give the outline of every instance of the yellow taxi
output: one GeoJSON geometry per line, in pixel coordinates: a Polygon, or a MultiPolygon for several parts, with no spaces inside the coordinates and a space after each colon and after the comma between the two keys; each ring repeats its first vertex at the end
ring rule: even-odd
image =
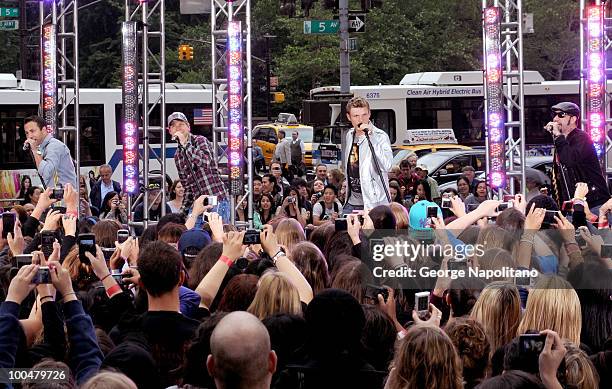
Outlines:
{"type": "Polygon", "coordinates": [[[292,139],[292,132],[297,131],[301,140],[304,144],[304,162],[307,169],[312,168],[312,152],[313,130],[312,126],[303,125],[298,123],[295,115],[291,114],[281,113],[275,122],[271,123],[260,124],[254,127],[252,134],[253,142],[261,148],[265,159],[266,166],[270,165],[278,140],[278,131],[284,130],[286,138],[292,139]]]}
{"type": "Polygon", "coordinates": [[[397,165],[411,153],[415,153],[419,158],[426,154],[433,153],[445,150],[471,150],[471,147],[458,144],[453,129],[420,129],[416,130],[407,130],[407,135],[403,145],[392,145],[394,157],[393,164],[397,165]]]}

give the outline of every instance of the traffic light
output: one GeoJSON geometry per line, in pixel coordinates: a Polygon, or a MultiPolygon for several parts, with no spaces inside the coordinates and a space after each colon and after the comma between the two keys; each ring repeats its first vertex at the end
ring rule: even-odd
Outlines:
{"type": "Polygon", "coordinates": [[[185,44],[180,44],[178,50],[178,57],[179,61],[192,60],[193,60],[193,47],[189,45],[185,44]]]}
{"type": "Polygon", "coordinates": [[[284,102],[285,100],[285,96],[283,92],[271,92],[272,96],[273,102],[279,104],[284,102]]]}

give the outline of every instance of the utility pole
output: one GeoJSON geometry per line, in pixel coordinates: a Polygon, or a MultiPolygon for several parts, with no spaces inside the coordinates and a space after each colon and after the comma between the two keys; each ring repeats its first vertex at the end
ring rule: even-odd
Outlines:
{"type": "Polygon", "coordinates": [[[263,37],[266,39],[266,85],[267,101],[266,99],[267,115],[267,119],[271,121],[271,81],[270,76],[271,68],[270,70],[271,65],[270,46],[270,39],[277,37],[266,33],[263,37]]]}
{"type": "Polygon", "coordinates": [[[341,93],[350,93],[350,63],[348,46],[349,36],[349,27],[348,0],[339,0],[339,9],[340,31],[340,77],[341,93]]]}

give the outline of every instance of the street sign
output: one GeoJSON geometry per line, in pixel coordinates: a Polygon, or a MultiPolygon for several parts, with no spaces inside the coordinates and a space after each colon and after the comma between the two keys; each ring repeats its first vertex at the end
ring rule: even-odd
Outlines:
{"type": "Polygon", "coordinates": [[[0,30],[16,30],[20,27],[19,26],[18,20],[1,20],[0,23],[0,30]]]}
{"type": "Polygon", "coordinates": [[[365,14],[356,14],[352,15],[349,15],[349,33],[361,33],[365,32],[365,14]]]}
{"type": "Polygon", "coordinates": [[[309,20],[304,22],[304,34],[334,34],[338,33],[340,24],[338,20],[309,20]]]}
{"type": "Polygon", "coordinates": [[[0,17],[18,17],[19,15],[19,9],[17,8],[10,8],[0,7],[0,17]]]}
{"type": "Polygon", "coordinates": [[[358,46],[357,43],[357,38],[349,38],[348,41],[348,50],[349,52],[353,52],[357,51],[358,46]]]}

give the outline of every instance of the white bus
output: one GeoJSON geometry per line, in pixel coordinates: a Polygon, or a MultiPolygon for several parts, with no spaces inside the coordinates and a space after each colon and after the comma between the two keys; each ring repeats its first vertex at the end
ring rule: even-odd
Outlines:
{"type": "MultiPolygon", "coordinates": [[[[122,104],[121,89],[100,89],[80,88],[81,175],[86,175],[92,170],[97,173],[97,167],[103,164],[109,164],[113,169],[113,179],[122,183],[122,140],[119,125],[122,104]]],[[[40,183],[31,156],[22,150],[25,135],[23,125],[24,118],[38,113],[40,94],[38,81],[26,80],[15,81],[15,87],[1,88],[8,84],[0,82],[0,198],[11,198],[17,191],[21,175],[30,175],[35,186],[40,183]]],[[[202,115],[202,110],[209,113],[212,105],[212,91],[210,85],[200,84],[178,84],[166,83],[166,114],[176,111],[183,112],[191,122],[193,133],[212,137],[211,116],[202,115]]],[[[173,159],[177,144],[171,142],[167,133],[167,173],[172,178],[178,177],[173,159]]],[[[151,116],[151,125],[159,125],[159,107],[156,107],[151,116]]],[[[158,134],[154,134],[151,142],[152,148],[159,153],[160,139],[158,134]]],[[[68,143],[74,158],[74,138],[70,135],[68,143]]],[[[150,169],[159,169],[159,164],[151,160],[150,169]]],[[[160,88],[152,88],[154,100],[160,88]]]]}
{"type": "MultiPolygon", "coordinates": [[[[370,104],[373,123],[380,128],[386,130],[394,147],[410,144],[408,129],[453,129],[459,144],[467,146],[484,146],[484,120],[483,77],[481,71],[465,71],[463,72],[428,72],[407,74],[398,85],[352,86],[350,90],[354,95],[366,97],[370,104]]],[[[562,101],[571,101],[579,104],[579,81],[545,81],[539,73],[534,71],[524,71],[526,145],[532,154],[549,154],[552,142],[550,136],[542,127],[551,120],[550,106],[562,101]]],[[[319,144],[341,144],[340,130],[330,128],[331,110],[317,104],[316,100],[328,100],[341,91],[337,86],[314,88],[310,93],[311,107],[304,107],[314,119],[303,121],[315,128],[313,150],[315,159],[319,154],[317,149],[319,144]]]]}

